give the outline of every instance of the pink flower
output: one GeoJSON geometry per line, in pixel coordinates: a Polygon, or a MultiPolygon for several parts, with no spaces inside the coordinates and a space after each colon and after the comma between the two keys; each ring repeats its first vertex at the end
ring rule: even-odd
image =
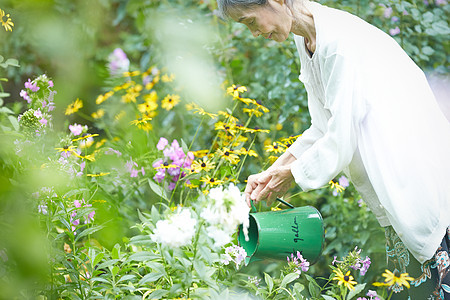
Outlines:
{"type": "Polygon", "coordinates": [[[38,118],[41,118],[42,117],[42,113],[39,108],[38,110],[34,111],[34,116],[38,118]]]}
{"type": "Polygon", "coordinates": [[[69,128],[71,132],[74,136],[80,135],[81,134],[83,130],[83,126],[76,123],[72,125],[69,125],[69,128]]]}
{"type": "Polygon", "coordinates": [[[32,83],[30,79],[28,79],[28,81],[24,83],[25,88],[27,88],[34,92],[36,92],[40,89],[37,85],[36,83],[32,83]]]}
{"type": "Polygon", "coordinates": [[[168,189],[171,191],[175,189],[176,185],[176,183],[174,182],[170,182],[172,183],[169,183],[168,189]]]}
{"type": "Polygon", "coordinates": [[[137,177],[138,175],[138,170],[134,169],[133,168],[130,172],[130,177],[137,177]]]}
{"type": "Polygon", "coordinates": [[[42,125],[47,126],[48,121],[46,120],[48,119],[43,118],[38,121],[42,124],[42,125]]]}
{"type": "Polygon", "coordinates": [[[386,7],[384,11],[383,15],[385,18],[389,18],[392,14],[393,10],[392,7],[386,7]]]}
{"type": "Polygon", "coordinates": [[[54,85],[53,81],[51,80],[48,81],[49,87],[53,87],[54,85]]]}
{"type": "Polygon", "coordinates": [[[397,25],[397,27],[390,29],[389,32],[391,36],[394,36],[400,33],[400,29],[397,25]]]}
{"type": "Polygon", "coordinates": [[[347,178],[345,176],[341,176],[338,180],[340,185],[345,188],[349,186],[349,182],[347,178]]]}
{"type": "Polygon", "coordinates": [[[30,98],[25,90],[21,90],[20,94],[19,95],[25,100],[29,103],[31,103],[31,98],[30,98]]]}
{"type": "Polygon", "coordinates": [[[157,147],[158,150],[163,150],[168,144],[168,140],[166,138],[162,137],[161,137],[156,147],[157,147]]]}
{"type": "Polygon", "coordinates": [[[112,76],[119,75],[129,70],[130,62],[125,53],[121,48],[116,48],[113,52],[113,53],[109,55],[108,59],[109,61],[109,65],[110,73],[112,76]]]}
{"type": "Polygon", "coordinates": [[[74,204],[76,208],[80,208],[82,206],[82,202],[79,200],[74,200],[74,204]]]}
{"type": "Polygon", "coordinates": [[[160,183],[162,182],[162,181],[165,177],[165,171],[164,169],[160,169],[155,175],[155,176],[152,178],[156,181],[160,183]]]}

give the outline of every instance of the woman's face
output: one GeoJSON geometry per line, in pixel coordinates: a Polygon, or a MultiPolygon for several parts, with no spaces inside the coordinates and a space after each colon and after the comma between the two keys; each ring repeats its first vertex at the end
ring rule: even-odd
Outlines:
{"type": "Polygon", "coordinates": [[[234,21],[242,23],[246,25],[255,37],[260,35],[274,40],[278,42],[282,42],[287,39],[291,29],[292,23],[292,19],[289,13],[289,10],[283,0],[269,0],[266,5],[256,5],[245,8],[231,8],[229,15],[234,21]]]}

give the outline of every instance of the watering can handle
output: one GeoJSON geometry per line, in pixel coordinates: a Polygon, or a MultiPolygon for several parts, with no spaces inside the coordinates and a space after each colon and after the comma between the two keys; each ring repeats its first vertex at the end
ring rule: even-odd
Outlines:
{"type": "MultiPolygon", "coordinates": [[[[287,202],[282,199],[277,197],[276,200],[287,206],[291,208],[296,208],[293,205],[287,202]]],[[[251,206],[253,212],[257,212],[257,210],[253,202],[253,200],[250,200],[251,206]]]]}

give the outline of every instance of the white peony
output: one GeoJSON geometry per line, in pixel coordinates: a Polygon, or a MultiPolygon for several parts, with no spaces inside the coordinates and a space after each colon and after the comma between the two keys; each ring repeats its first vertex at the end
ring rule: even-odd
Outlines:
{"type": "Polygon", "coordinates": [[[179,208],[176,213],[170,216],[165,220],[160,220],[156,223],[156,227],[153,234],[150,235],[153,241],[171,247],[181,247],[190,244],[195,233],[195,227],[198,221],[194,218],[192,218],[190,210],[185,208],[179,208]]]}

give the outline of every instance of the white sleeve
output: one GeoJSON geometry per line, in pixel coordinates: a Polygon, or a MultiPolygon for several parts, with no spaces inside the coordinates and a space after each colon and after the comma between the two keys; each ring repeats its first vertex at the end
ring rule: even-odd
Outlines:
{"type": "Polygon", "coordinates": [[[314,126],[313,122],[312,125],[308,129],[303,132],[301,136],[296,139],[296,141],[286,150],[289,152],[295,157],[298,159],[301,155],[315,143],[319,138],[323,136],[323,134],[318,128],[314,126]]]}
{"type": "Polygon", "coordinates": [[[291,164],[291,171],[297,184],[304,190],[316,189],[324,186],[344,169],[351,161],[355,150],[357,146],[357,139],[360,122],[364,115],[364,110],[361,109],[363,100],[358,91],[358,79],[355,66],[351,58],[347,58],[339,54],[333,53],[325,58],[321,66],[321,80],[324,85],[325,97],[325,103],[324,108],[329,110],[331,114],[327,124],[327,128],[322,137],[318,139],[291,164]]]}

